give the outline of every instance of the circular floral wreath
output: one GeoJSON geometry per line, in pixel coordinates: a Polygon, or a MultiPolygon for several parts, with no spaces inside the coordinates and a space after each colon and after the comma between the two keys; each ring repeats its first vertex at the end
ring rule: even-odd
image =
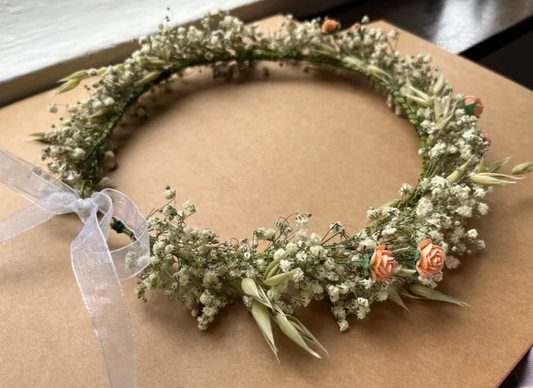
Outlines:
{"type": "MultiPolygon", "coordinates": [[[[207,15],[201,22],[202,28],[173,28],[167,23],[160,24],[157,34],[139,39],[140,49],[122,64],[77,72],[64,79],[56,94],[75,89],[84,79],[95,78],[91,83],[83,83],[91,97],[65,107],[70,115],[50,132],[34,134],[47,143],[42,152],[43,160],[52,159],[47,167],[83,195],[113,183],[104,173],[116,167],[111,138],[114,129],[126,113],[144,116],[147,108],[140,97],[171,91],[170,83],[191,67],[210,66],[215,77],[233,77],[262,61],[335,67],[343,72],[355,72],[367,77],[378,90],[387,92],[387,105],[398,115],[406,115],[420,138],[423,170],[416,186],[402,185],[399,197],[367,212],[368,225],[355,235],[349,235],[341,222],[332,223],[325,236],[305,231],[311,214],[297,214],[276,220],[274,227],[254,230],[250,238],[221,242],[214,232],[187,226],[188,218],[197,211],[188,200],[179,210],[175,203],[175,191],[168,186],[164,194],[169,203],[147,216],[152,235],[150,255],[128,254],[126,266],[150,262],[138,281],[137,296],[145,301],[147,290],[162,289],[169,300],[180,299],[192,312],[200,329],[205,329],[222,308],[240,298],[251,312],[271,349],[277,355],[272,329],[272,320],[290,338],[313,355],[320,357],[309,345],[323,349],[319,342],[293,314],[294,309],[307,306],[313,300],[327,299],[341,331],[348,329],[348,314],[363,320],[372,303],[389,299],[405,308],[402,297],[413,297],[465,304],[434,289],[443,276],[443,267],[454,268],[459,264],[458,256],[486,247],[475,229],[466,230],[468,218],[486,215],[489,209],[483,198],[496,186],[511,184],[533,169],[533,163],[523,163],[514,167],[510,175],[497,173],[509,158],[485,166],[483,157],[490,145],[489,135],[478,127],[478,120],[484,108],[479,98],[454,94],[444,77],[435,75],[440,69],[428,66],[430,56],[402,56],[394,48],[399,35],[395,29],[385,34],[380,28],[369,28],[367,16],[343,33],[335,20],[318,20],[297,24],[290,15],[278,31],[266,37],[257,24],[245,26],[242,21],[222,11],[216,16],[207,15]]],[[[117,232],[131,234],[118,220],[111,225],[117,232]]],[[[58,107],[51,103],[49,111],[56,114],[58,107]]]]}

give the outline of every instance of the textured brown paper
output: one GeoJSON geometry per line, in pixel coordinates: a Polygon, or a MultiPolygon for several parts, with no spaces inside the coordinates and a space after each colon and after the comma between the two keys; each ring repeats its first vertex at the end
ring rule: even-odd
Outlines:
{"type": "MultiPolygon", "coordinates": [[[[365,224],[366,209],[397,197],[402,182],[415,183],[421,170],[417,136],[409,123],[387,110],[383,97],[372,91],[365,80],[345,82],[332,75],[272,65],[270,78],[262,78],[260,67],[250,81],[227,83],[196,71],[175,85],[175,92],[146,119],[128,123],[116,132],[120,168],[113,174],[117,188],[131,197],[144,214],[164,203],[163,192],[167,183],[177,189],[179,204],[189,198],[199,210],[190,223],[217,232],[223,238],[249,236],[256,227],[271,226],[277,217],[297,212],[313,212],[309,230],[324,233],[332,221],[342,221],[355,231],[365,224]]],[[[352,329],[341,335],[324,302],[313,302],[309,309],[295,313],[329,350],[329,357],[316,360],[278,332],[274,332],[282,361],[278,364],[252,318],[240,303],[226,308],[207,331],[199,331],[188,310],[178,302],[169,302],[158,292],[145,305],[135,298],[135,279],[123,284],[131,312],[137,347],[138,387],[312,387],[317,386],[366,387],[496,387],[533,342],[532,252],[533,178],[513,186],[497,190],[489,199],[492,212],[474,225],[487,242],[487,250],[465,257],[458,270],[447,271],[440,289],[470,304],[467,309],[435,302],[407,301],[412,314],[389,302],[374,304],[367,320],[350,319],[352,329]]],[[[69,263],[69,245],[82,226],[76,216],[58,217],[0,246],[0,387],[107,387],[105,365],[69,263]]],[[[493,143],[488,162],[511,154],[515,163],[532,160],[533,93],[489,71],[403,32],[398,46],[402,52],[431,54],[457,92],[478,95],[486,106],[480,124],[492,136],[493,143]]],[[[40,144],[27,141],[29,133],[45,130],[56,118],[47,113],[50,95],[45,93],[0,109],[0,145],[34,163],[40,163],[40,144]]],[[[0,216],[5,217],[27,205],[26,201],[5,187],[0,187],[0,216]]],[[[82,89],[54,98],[55,103],[73,102],[85,96],[82,89]]],[[[273,29],[282,19],[274,18],[263,23],[273,29]]],[[[377,23],[388,30],[391,25],[377,23]]]]}

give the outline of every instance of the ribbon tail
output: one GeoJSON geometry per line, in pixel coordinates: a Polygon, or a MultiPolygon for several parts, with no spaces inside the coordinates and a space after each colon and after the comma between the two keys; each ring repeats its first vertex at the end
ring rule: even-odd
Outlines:
{"type": "Polygon", "coordinates": [[[14,214],[4,219],[0,220],[0,243],[1,243],[17,236],[47,221],[55,215],[35,204],[33,204],[14,214]]]}
{"type": "Polygon", "coordinates": [[[47,221],[57,215],[68,213],[73,211],[69,208],[77,198],[74,194],[65,192],[52,193],[48,196],[12,215],[4,219],[0,220],[0,243],[15,237],[47,221]]]}
{"type": "Polygon", "coordinates": [[[103,354],[111,386],[115,388],[135,388],[136,370],[136,356],[134,340],[129,311],[115,267],[104,236],[98,224],[97,214],[98,206],[92,206],[90,215],[86,220],[84,228],[73,242],[71,248],[71,257],[73,269],[85,304],[88,311],[103,354]]]}

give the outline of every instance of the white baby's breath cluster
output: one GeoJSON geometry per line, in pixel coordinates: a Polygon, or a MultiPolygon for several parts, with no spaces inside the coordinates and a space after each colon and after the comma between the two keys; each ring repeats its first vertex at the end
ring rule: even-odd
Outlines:
{"type": "MultiPolygon", "coordinates": [[[[234,77],[261,61],[336,67],[341,72],[356,72],[368,77],[377,90],[387,92],[387,104],[396,114],[408,116],[420,139],[423,170],[417,186],[402,185],[398,197],[367,211],[368,227],[350,236],[341,222],[333,222],[325,235],[307,232],[309,214],[298,214],[276,221],[274,227],[256,229],[249,238],[221,242],[214,232],[187,226],[188,218],[197,210],[188,200],[180,209],[175,206],[175,190],[168,187],[163,196],[170,202],[148,218],[153,238],[150,264],[140,278],[137,295],[146,301],[148,290],[162,289],[169,299],[182,301],[197,319],[199,328],[206,329],[220,310],[238,299],[250,310],[272,350],[277,353],[272,334],[271,321],[275,322],[287,336],[311,353],[318,356],[308,345],[322,346],[293,314],[297,308],[306,306],[313,300],[327,300],[341,331],[348,329],[350,314],[362,320],[369,312],[373,302],[391,300],[403,306],[402,296],[415,296],[460,303],[434,289],[442,277],[442,259],[448,268],[456,268],[461,256],[486,246],[476,230],[467,228],[467,220],[487,214],[489,208],[484,199],[493,187],[514,183],[533,168],[531,163],[517,164],[510,175],[497,172],[509,159],[503,159],[486,166],[484,156],[489,147],[489,138],[478,129],[480,102],[471,103],[464,95],[454,95],[444,76],[429,65],[431,58],[425,55],[403,56],[394,49],[399,33],[369,27],[367,17],[343,33],[335,20],[296,22],[289,16],[280,30],[268,36],[256,25],[246,26],[236,18],[221,11],[217,17],[206,15],[200,27],[176,28],[162,22],[156,34],[139,39],[140,49],[122,64],[77,72],[66,78],[58,93],[73,89],[83,82],[90,94],[88,98],[66,107],[67,116],[51,131],[37,136],[50,143],[43,150],[43,159],[51,159],[49,169],[81,192],[113,184],[105,173],[117,166],[111,140],[112,131],[127,112],[143,117],[149,111],[143,99],[148,95],[155,100],[160,93],[170,91],[169,83],[190,67],[210,66],[215,77],[234,77]],[[438,270],[421,272],[418,265],[423,243],[430,240],[440,262],[431,264],[438,270]],[[383,252],[382,263],[373,261],[378,251],[383,252]]],[[[52,104],[48,111],[58,114],[58,107],[52,104]]]]}

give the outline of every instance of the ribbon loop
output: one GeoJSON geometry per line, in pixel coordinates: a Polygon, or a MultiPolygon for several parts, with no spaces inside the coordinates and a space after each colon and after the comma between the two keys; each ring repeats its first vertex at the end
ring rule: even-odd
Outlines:
{"type": "Polygon", "coordinates": [[[136,370],[135,347],[129,312],[120,282],[135,276],[147,266],[150,249],[148,226],[147,222],[133,202],[124,194],[115,190],[109,189],[94,193],[90,199],[81,199],[73,189],[44,172],[0,147],[0,181],[18,192],[33,203],[29,206],[7,218],[0,221],[0,244],[58,215],[76,213],[85,224],[82,230],[71,245],[71,261],[75,276],[102,350],[111,386],[129,388],[135,387],[136,370]],[[135,241],[121,249],[110,251],[107,242],[111,222],[113,218],[120,220],[134,233],[135,241]],[[102,213],[102,219],[98,222],[98,212],[102,213]]]}

